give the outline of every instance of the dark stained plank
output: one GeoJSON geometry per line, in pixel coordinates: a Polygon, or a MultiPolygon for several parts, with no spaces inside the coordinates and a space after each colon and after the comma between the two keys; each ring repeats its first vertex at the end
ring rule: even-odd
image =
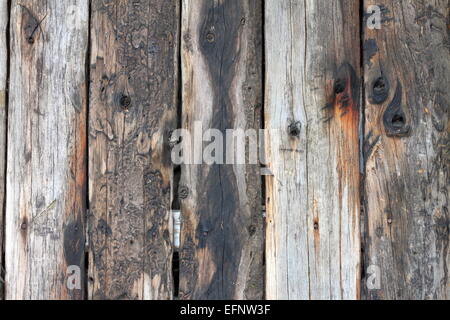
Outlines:
{"type": "Polygon", "coordinates": [[[6,299],[82,299],[84,295],[85,244],[84,235],[86,204],[87,166],[86,104],[87,98],[85,63],[88,45],[89,6],[87,0],[37,0],[21,1],[13,0],[11,6],[11,33],[10,80],[8,126],[6,223],[6,299]],[[69,275],[74,275],[77,279],[68,286],[69,275]]]}
{"type": "Polygon", "coordinates": [[[448,109],[450,101],[450,47],[448,34],[449,4],[448,0],[413,1],[367,0],[363,3],[366,9],[371,5],[380,5],[382,16],[381,30],[365,28],[364,43],[364,59],[366,98],[365,153],[365,245],[364,262],[367,273],[364,282],[364,297],[368,299],[449,299],[450,286],[448,274],[449,260],[449,142],[448,109]],[[370,281],[370,288],[366,287],[366,280],[370,281]]]}
{"type": "MultiPolygon", "coordinates": [[[[182,216],[182,239],[180,253],[180,299],[261,299],[263,295],[263,261],[262,218],[259,165],[207,164],[200,165],[183,165],[180,189],[182,216]]],[[[206,0],[182,0],[182,75],[183,81],[182,94],[183,104],[182,121],[183,127],[192,133],[196,123],[201,123],[204,129],[216,129],[225,134],[226,129],[258,129],[260,125],[260,116],[262,100],[262,2],[253,0],[210,1],[206,0]]]]}
{"type": "Polygon", "coordinates": [[[266,298],[273,299],[358,299],[360,290],[360,195],[359,134],[361,89],[359,11],[358,0],[311,0],[305,1],[289,0],[266,0],[265,5],[266,73],[265,111],[266,145],[267,166],[273,176],[266,176],[266,207],[267,213],[266,254],[266,298]]]}
{"type": "Polygon", "coordinates": [[[163,1],[158,0],[114,1],[93,0],[92,4],[91,51],[91,91],[89,121],[89,202],[90,206],[89,225],[89,299],[171,299],[173,294],[171,265],[172,257],[172,241],[170,236],[172,187],[172,169],[169,144],[170,133],[176,126],[177,104],[179,16],[179,4],[177,0],[163,1]]]}

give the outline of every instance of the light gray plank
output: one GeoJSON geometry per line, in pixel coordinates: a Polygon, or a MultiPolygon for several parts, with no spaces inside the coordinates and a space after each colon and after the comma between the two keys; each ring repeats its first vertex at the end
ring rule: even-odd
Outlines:
{"type": "Polygon", "coordinates": [[[7,193],[6,206],[6,299],[82,299],[84,291],[82,277],[80,289],[68,290],[68,266],[79,267],[81,278],[84,273],[84,229],[86,182],[86,152],[87,148],[86,129],[86,78],[85,67],[88,37],[88,0],[39,0],[21,1],[13,0],[11,15],[11,69],[8,123],[7,193]]]}
{"type": "Polygon", "coordinates": [[[360,73],[359,6],[357,1],[317,0],[268,0],[265,4],[266,85],[265,128],[270,131],[266,134],[266,147],[267,165],[273,176],[266,176],[266,199],[267,221],[266,247],[266,297],[270,299],[357,299],[359,295],[360,269],[360,240],[359,149],[358,134],[360,114],[360,73]]]}

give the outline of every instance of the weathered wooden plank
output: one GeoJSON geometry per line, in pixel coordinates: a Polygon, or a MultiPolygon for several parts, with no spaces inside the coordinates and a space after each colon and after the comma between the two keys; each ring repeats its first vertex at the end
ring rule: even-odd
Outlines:
{"type": "Polygon", "coordinates": [[[449,260],[449,170],[449,143],[448,108],[450,101],[450,47],[448,35],[449,5],[448,0],[413,1],[365,0],[366,11],[372,5],[379,5],[381,10],[381,29],[365,29],[364,58],[366,96],[365,156],[366,162],[365,192],[366,204],[365,268],[369,269],[369,289],[365,286],[365,297],[371,299],[450,299],[450,286],[448,274],[449,260]]]}
{"type": "Polygon", "coordinates": [[[317,0],[300,1],[292,0],[267,0],[265,6],[266,56],[266,92],[265,115],[267,167],[274,174],[266,179],[267,194],[266,199],[267,220],[266,247],[266,294],[268,299],[355,299],[359,297],[360,270],[360,241],[359,150],[358,133],[360,114],[360,70],[359,9],[357,1],[317,0]]]}
{"type": "MultiPolygon", "coordinates": [[[[200,165],[183,165],[180,189],[180,196],[183,221],[180,257],[180,299],[259,299],[263,297],[262,254],[263,249],[259,166],[247,164],[205,164],[202,160],[202,152],[197,150],[185,150],[193,153],[194,158],[200,156],[200,165]]],[[[206,0],[182,0],[182,70],[183,78],[182,97],[183,101],[182,124],[193,136],[196,125],[201,124],[204,130],[216,129],[224,136],[227,129],[258,129],[260,125],[260,114],[262,99],[262,2],[253,0],[210,1],[206,0]]],[[[226,159],[225,141],[219,138],[219,143],[223,142],[224,154],[222,161],[226,159]]],[[[194,143],[201,146],[198,138],[194,143]]],[[[210,143],[204,143],[205,148],[210,143]]]]}
{"type": "Polygon", "coordinates": [[[176,127],[177,106],[179,3],[175,0],[107,1],[96,0],[92,2],[91,53],[91,86],[89,128],[89,197],[90,203],[89,230],[90,253],[89,266],[89,299],[171,299],[173,290],[171,266],[172,256],[172,242],[170,238],[172,171],[169,143],[170,132],[176,127]]]}
{"type": "Polygon", "coordinates": [[[88,37],[88,0],[41,0],[19,1],[13,0],[11,11],[11,67],[8,122],[7,190],[6,213],[6,299],[79,299],[83,297],[85,191],[86,193],[86,82],[85,65],[88,37]],[[80,279],[68,285],[68,266],[78,268],[80,279]]]}
{"type": "Polygon", "coordinates": [[[4,277],[3,264],[3,233],[4,229],[3,218],[4,208],[5,186],[5,180],[4,176],[5,172],[6,138],[6,109],[7,63],[8,52],[7,51],[7,37],[6,35],[9,15],[8,8],[8,0],[0,0],[0,299],[3,299],[4,287],[4,282],[3,275],[4,277]]]}

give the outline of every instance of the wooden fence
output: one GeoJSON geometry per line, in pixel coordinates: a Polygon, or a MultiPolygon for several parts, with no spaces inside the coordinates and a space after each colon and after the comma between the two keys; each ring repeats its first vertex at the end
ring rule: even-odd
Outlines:
{"type": "Polygon", "coordinates": [[[449,266],[449,143],[448,108],[450,100],[450,23],[449,0],[95,0],[0,0],[0,155],[0,231],[1,265],[0,298],[13,299],[450,299],[449,266]],[[211,164],[173,164],[172,148],[181,142],[172,138],[177,127],[192,130],[199,124],[225,134],[227,129],[265,129],[260,141],[265,154],[263,165],[211,164]],[[181,211],[180,248],[174,246],[173,211],[181,211]]]}

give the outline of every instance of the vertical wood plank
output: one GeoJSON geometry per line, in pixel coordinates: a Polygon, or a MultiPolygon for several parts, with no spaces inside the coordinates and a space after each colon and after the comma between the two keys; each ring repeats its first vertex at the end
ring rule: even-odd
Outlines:
{"type": "MultiPolygon", "coordinates": [[[[180,189],[180,196],[183,221],[180,257],[180,299],[259,299],[263,297],[262,243],[262,217],[260,201],[260,174],[258,165],[216,164],[209,165],[202,162],[202,153],[195,150],[186,150],[200,159],[201,165],[183,165],[180,189]]],[[[206,0],[182,0],[182,65],[183,83],[182,92],[183,106],[182,119],[183,127],[193,135],[196,124],[201,124],[204,130],[216,129],[224,136],[227,129],[259,129],[262,98],[262,2],[251,0],[210,1],[206,0]]],[[[226,141],[219,139],[225,150],[226,141]]]]}
{"type": "Polygon", "coordinates": [[[8,124],[7,190],[6,213],[6,299],[83,299],[85,193],[86,189],[86,82],[85,65],[88,37],[88,1],[31,0],[26,2],[13,0],[11,11],[11,67],[8,124]],[[69,266],[79,267],[80,289],[70,290],[67,284],[69,266]]]}
{"type": "Polygon", "coordinates": [[[449,171],[449,142],[448,109],[450,101],[450,60],[448,30],[449,12],[449,2],[445,0],[417,1],[365,0],[365,10],[371,5],[379,5],[381,10],[381,29],[365,29],[364,58],[366,98],[365,155],[366,162],[365,192],[366,204],[365,266],[369,271],[367,278],[371,283],[371,289],[364,286],[366,299],[450,299],[448,270],[450,258],[449,253],[449,171]]]}
{"type": "Polygon", "coordinates": [[[176,126],[177,107],[179,3],[175,0],[106,1],[94,0],[92,4],[91,51],[91,90],[89,124],[89,197],[90,203],[89,230],[90,253],[89,266],[89,299],[171,299],[173,290],[171,266],[172,256],[172,242],[170,238],[172,186],[172,169],[169,144],[170,133],[176,126]]]}
{"type": "Polygon", "coordinates": [[[3,253],[3,240],[4,224],[3,220],[4,210],[5,184],[5,179],[4,175],[5,171],[6,149],[6,109],[7,63],[8,52],[7,51],[7,38],[6,34],[9,15],[8,8],[8,0],[0,0],[0,300],[3,299],[4,286],[3,253]]]}
{"type": "Polygon", "coordinates": [[[316,0],[299,1],[295,0],[268,0],[265,5],[266,57],[266,93],[265,116],[267,165],[273,176],[267,177],[266,184],[267,189],[266,202],[267,217],[266,250],[266,294],[268,299],[355,299],[359,297],[360,270],[360,250],[359,141],[358,137],[360,113],[360,67],[359,8],[358,1],[316,0]]]}

